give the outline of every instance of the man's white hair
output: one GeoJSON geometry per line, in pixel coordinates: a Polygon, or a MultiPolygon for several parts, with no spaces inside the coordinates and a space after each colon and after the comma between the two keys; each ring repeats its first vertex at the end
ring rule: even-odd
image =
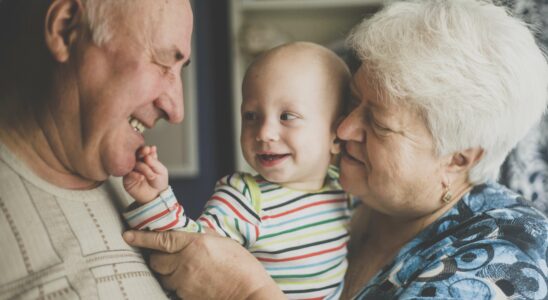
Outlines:
{"type": "Polygon", "coordinates": [[[115,33],[116,23],[121,21],[117,18],[121,15],[120,12],[127,11],[129,9],[134,5],[139,5],[127,0],[81,0],[82,4],[84,7],[84,17],[89,27],[94,43],[98,45],[102,45],[108,42],[113,36],[115,33]]]}
{"type": "Polygon", "coordinates": [[[508,153],[538,120],[546,109],[548,97],[548,67],[546,58],[536,44],[533,36],[524,23],[508,15],[505,9],[484,1],[462,0],[421,0],[406,2],[397,2],[355,27],[348,39],[349,45],[356,53],[368,71],[369,79],[384,100],[417,108],[424,118],[433,137],[437,153],[443,155],[474,147],[482,147],[485,156],[472,168],[469,175],[470,183],[477,184],[498,177],[499,169],[508,153]]]}

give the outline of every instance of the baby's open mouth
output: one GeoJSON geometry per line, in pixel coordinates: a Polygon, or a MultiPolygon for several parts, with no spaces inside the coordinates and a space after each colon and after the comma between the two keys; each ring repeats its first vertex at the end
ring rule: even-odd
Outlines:
{"type": "Polygon", "coordinates": [[[289,155],[290,154],[260,154],[258,155],[261,160],[270,161],[272,161],[280,159],[285,157],[289,155]]]}

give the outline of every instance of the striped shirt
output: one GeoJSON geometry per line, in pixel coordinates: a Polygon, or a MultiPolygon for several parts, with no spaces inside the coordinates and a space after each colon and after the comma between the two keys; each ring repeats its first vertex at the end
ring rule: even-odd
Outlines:
{"type": "Polygon", "coordinates": [[[237,173],[224,177],[217,183],[214,194],[207,203],[203,213],[196,222],[187,217],[170,189],[164,192],[156,199],[124,214],[130,226],[135,229],[168,230],[174,229],[195,232],[203,232],[204,225],[223,236],[232,238],[249,250],[262,264],[289,299],[337,299],[340,295],[347,264],[346,260],[349,222],[352,208],[349,197],[343,192],[338,181],[338,171],[334,168],[330,168],[324,187],[314,192],[293,190],[264,180],[259,176],[254,177],[245,173],[237,173]]]}

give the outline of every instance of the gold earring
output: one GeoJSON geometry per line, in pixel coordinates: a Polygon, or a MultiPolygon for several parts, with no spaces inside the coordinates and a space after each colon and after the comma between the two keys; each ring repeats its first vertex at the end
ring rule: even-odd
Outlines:
{"type": "Polygon", "coordinates": [[[450,190],[450,186],[446,186],[445,188],[445,192],[443,196],[442,197],[443,202],[448,203],[451,201],[453,195],[452,194],[450,190]]]}

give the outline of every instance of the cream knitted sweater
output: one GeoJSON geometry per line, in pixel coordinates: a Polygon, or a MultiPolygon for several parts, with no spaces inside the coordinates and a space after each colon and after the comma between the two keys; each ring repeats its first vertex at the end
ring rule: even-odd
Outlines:
{"type": "Polygon", "coordinates": [[[35,175],[0,142],[0,299],[166,299],[165,294],[147,267],[139,251],[128,246],[121,237],[125,227],[119,213],[126,203],[120,180],[109,180],[96,189],[84,191],[65,190],[50,184],[35,175]]]}

